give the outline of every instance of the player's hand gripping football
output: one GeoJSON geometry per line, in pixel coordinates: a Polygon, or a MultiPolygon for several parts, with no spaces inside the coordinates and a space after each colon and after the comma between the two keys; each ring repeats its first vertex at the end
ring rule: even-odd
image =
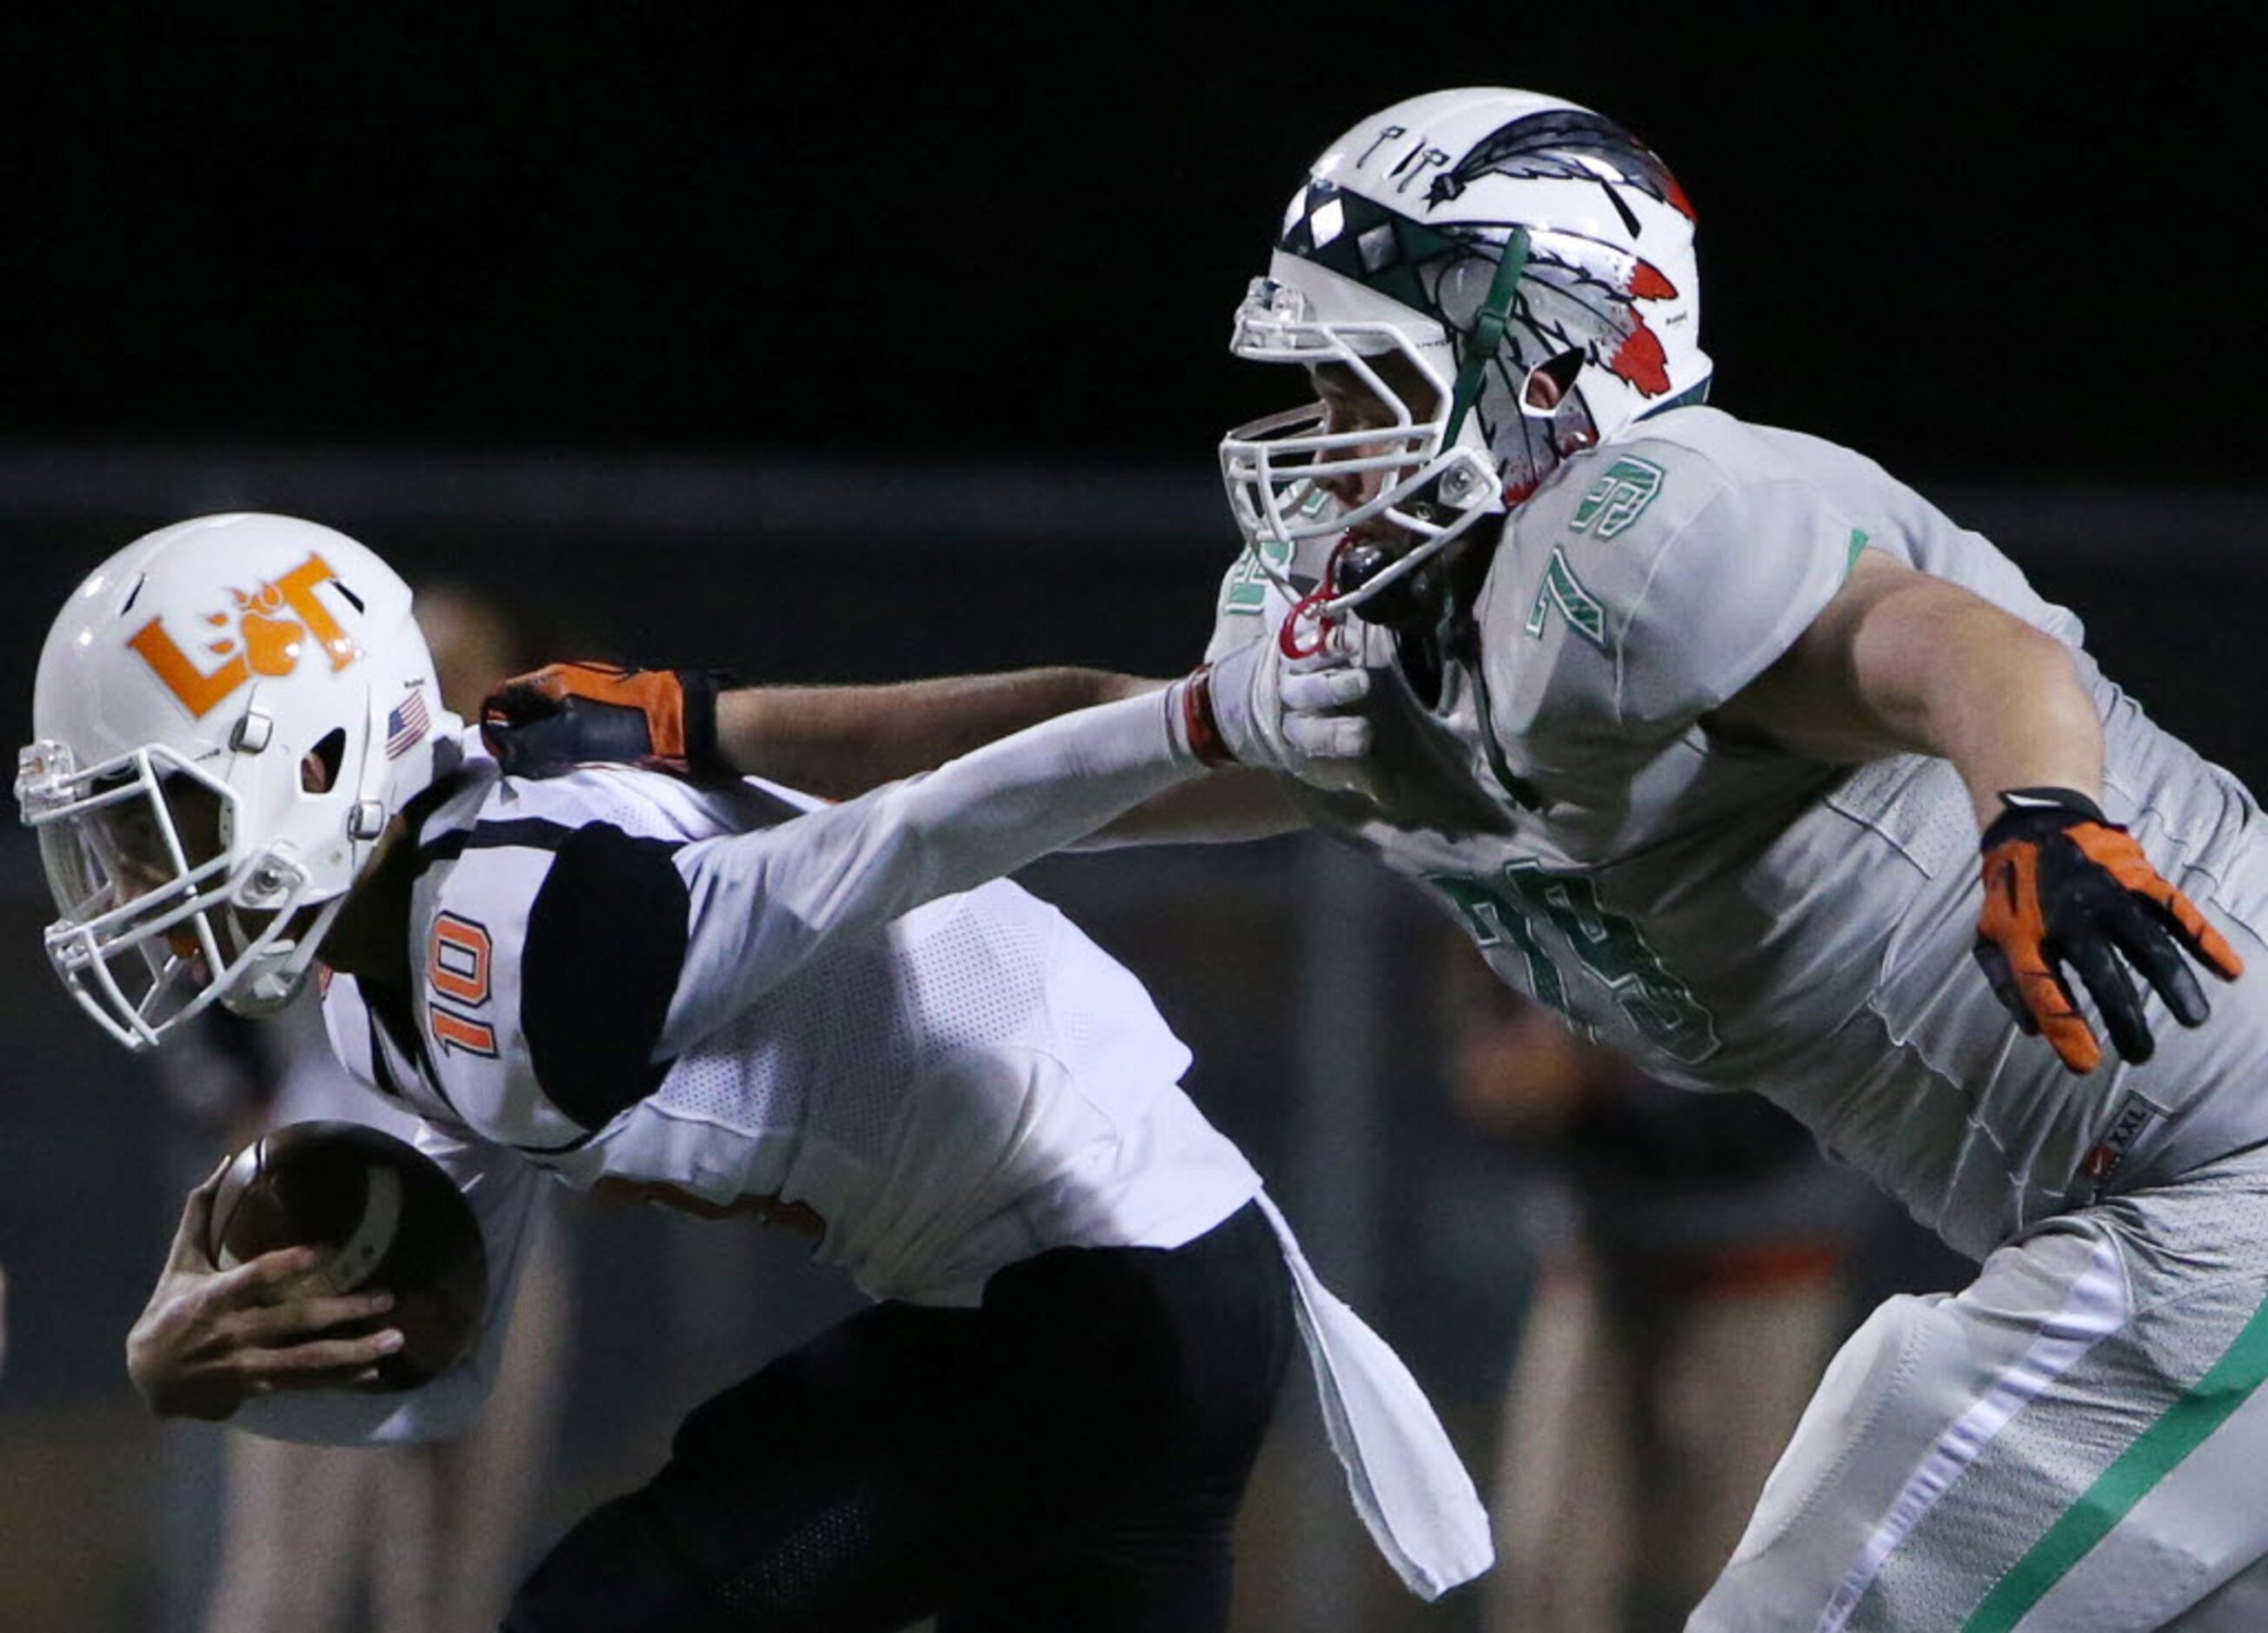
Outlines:
{"type": "Polygon", "coordinates": [[[127,1342],[128,1372],[152,1413],[158,1416],[225,1420],[250,1397],[287,1389],[346,1388],[373,1383],[377,1362],[401,1347],[402,1334],[389,1327],[356,1337],[324,1337],[328,1329],[384,1313],[393,1304],[384,1292],[341,1295],[311,1291],[305,1279],[322,1259],[315,1248],[293,1248],[269,1253],[225,1271],[217,1270],[205,1251],[213,1202],[227,1164],[188,1196],[165,1268],[127,1342]]]}
{"type": "Polygon", "coordinates": [[[559,663],[505,681],[482,701],[480,726],[483,742],[507,774],[528,777],[551,776],[584,763],[630,764],[700,781],[723,780],[733,774],[718,750],[716,721],[717,692],[732,682],[724,670],[628,669],[600,662],[559,663]]]}
{"type": "Polygon", "coordinates": [[[2064,967],[2077,972],[2120,1056],[2131,1062],[2147,1060],[2155,1047],[2125,965],[2139,972],[2184,1026],[2202,1024],[2210,1008],[2184,955],[2232,981],[2243,972],[2241,957],[2187,897],[2160,876],[2124,826],[2110,823],[2089,798],[2069,789],[2036,788],[2004,791],[2002,812],[1982,835],[1984,902],[1975,952],[1994,992],[2026,1034],[2043,1036],[2074,1073],[2092,1072],[2102,1058],[2097,1037],[2075,1004],[2064,967]]]}
{"type": "Polygon", "coordinates": [[[1326,644],[1320,651],[1295,653],[1289,643],[1270,639],[1254,640],[1194,673],[1176,687],[1182,736],[1199,759],[1211,765],[1236,765],[1280,772],[1327,788],[1353,786],[1359,780],[1358,764],[1371,747],[1371,725],[1362,712],[1372,678],[1339,647],[1326,644]]]}

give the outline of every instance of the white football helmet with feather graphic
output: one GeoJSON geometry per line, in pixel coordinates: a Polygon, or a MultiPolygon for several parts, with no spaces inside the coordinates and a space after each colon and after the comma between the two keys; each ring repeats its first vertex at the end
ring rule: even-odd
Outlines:
{"type": "Polygon", "coordinates": [[[1395,416],[1391,428],[1328,432],[1320,403],[1237,428],[1222,442],[1222,470],[1241,528],[1263,566],[1289,558],[1289,545],[1382,516],[1417,542],[1392,567],[1334,604],[1336,610],[1359,604],[1412,571],[1481,520],[1521,502],[1567,454],[1616,435],[1640,416],[1704,395],[1712,366],[1700,347],[1692,207],[1662,161],[1611,120],[1559,99],[1511,89],[1441,91],[1395,105],[1357,124],[1318,159],[1287,211],[1268,277],[1256,281],[1237,314],[1232,350],[1250,360],[1343,365],[1395,416]],[[1316,479],[1373,469],[1388,472],[1377,496],[1351,512],[1324,502],[1316,479]],[[1433,388],[1430,403],[1389,383],[1413,373],[1433,388]],[[1550,372],[1558,392],[1530,394],[1537,373],[1550,372]],[[1381,368],[1388,353],[1410,367],[1381,368]]]}

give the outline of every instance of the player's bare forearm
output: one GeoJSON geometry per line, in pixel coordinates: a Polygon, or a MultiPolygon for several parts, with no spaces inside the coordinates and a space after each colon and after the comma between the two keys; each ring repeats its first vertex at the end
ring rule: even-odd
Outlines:
{"type": "Polygon", "coordinates": [[[730,691],[718,698],[718,736],[722,756],[736,771],[763,776],[827,798],[845,799],[940,764],[1057,715],[1159,689],[1167,683],[1084,669],[1061,667],[878,685],[760,687],[730,691]]]}
{"type": "Polygon", "coordinates": [[[1982,827],[1999,813],[1999,791],[2013,787],[2058,787],[2100,798],[2103,750],[2100,721],[2067,647],[1973,593],[1870,551],[1863,553],[1846,584],[1786,655],[1719,713],[1725,723],[1822,758],[1852,762],[1902,752],[1930,753],[1949,760],[1963,778],[1982,827]]]}

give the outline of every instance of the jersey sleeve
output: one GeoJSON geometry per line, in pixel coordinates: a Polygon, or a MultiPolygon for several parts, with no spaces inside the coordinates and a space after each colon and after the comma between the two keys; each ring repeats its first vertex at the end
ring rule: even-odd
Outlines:
{"type": "Polygon", "coordinates": [[[1254,553],[1242,551],[1223,577],[1216,603],[1214,623],[1202,661],[1214,663],[1256,639],[1274,633],[1292,609],[1292,601],[1263,569],[1254,553]]]}
{"type": "Polygon", "coordinates": [[[686,964],[691,923],[688,887],[672,861],[680,845],[665,839],[630,837],[609,824],[579,828],[562,844],[530,908],[520,964],[520,1028],[530,1067],[548,1101],[583,1129],[596,1129],[657,1086],[663,1069],[660,1031],[686,964]]]}
{"type": "Polygon", "coordinates": [[[413,1143],[438,1164],[465,1195],[480,1225],[488,1258],[487,1303],[481,1336],[468,1360],[415,1390],[384,1393],[347,1390],[284,1391],[247,1400],[231,1421],[236,1427],[270,1439],[324,1445],[377,1445],[445,1438],[468,1429],[493,1386],[523,1266],[540,1221],[541,1175],[515,1153],[428,1123],[422,1125],[413,1143]]]}
{"type": "Polygon", "coordinates": [[[1786,652],[1845,581],[1864,536],[1816,484],[1781,475],[1733,479],[1708,458],[1642,444],[1571,498],[1520,520],[1520,572],[1488,610],[1484,661],[1497,728],[1535,745],[1547,759],[1580,755],[1599,744],[1672,737],[1731,698],[1786,652]]]}
{"type": "Polygon", "coordinates": [[[1624,641],[1616,718],[1624,731],[1639,735],[1681,728],[1727,701],[1789,650],[1843,584],[1866,537],[1814,484],[1792,479],[1730,485],[1720,491],[1666,542],[1629,612],[1624,641]]]}
{"type": "Polygon", "coordinates": [[[460,1117],[482,1134],[538,1157],[577,1148],[653,1092],[673,1060],[792,975],[828,943],[868,934],[925,902],[985,883],[1079,839],[1200,770],[1172,736],[1162,697],[1153,692],[1052,720],[914,778],[763,828],[684,840],[636,837],[604,822],[524,835],[526,845],[469,850],[434,905],[425,999],[437,1085],[460,1117]]]}
{"type": "Polygon", "coordinates": [[[1165,712],[1167,694],[1149,693],[1053,719],[922,774],[759,831],[695,841],[674,852],[673,862],[686,885],[689,919],[684,965],[662,1030],[659,1055],[673,1058],[796,972],[828,942],[864,935],[932,899],[976,887],[1082,839],[1146,799],[1197,774],[1199,768],[1174,742],[1165,712]]]}

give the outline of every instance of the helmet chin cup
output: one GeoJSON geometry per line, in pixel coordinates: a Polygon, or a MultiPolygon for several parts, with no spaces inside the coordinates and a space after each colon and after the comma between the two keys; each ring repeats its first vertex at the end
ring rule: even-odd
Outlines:
{"type": "MultiPolygon", "coordinates": [[[[1476,502],[1461,510],[1449,508],[1442,491],[1447,470],[1421,484],[1419,493],[1382,513],[1402,539],[1411,541],[1389,561],[1357,584],[1342,589],[1322,605],[1324,615],[1336,617],[1359,613],[1373,623],[1404,623],[1423,606],[1431,605],[1439,584],[1438,564],[1452,544],[1471,533],[1484,519],[1502,514],[1501,504],[1476,502]]],[[[1469,477],[1461,486],[1478,492],[1469,477]]],[[[1485,491],[1493,499],[1493,477],[1485,491]]]]}

